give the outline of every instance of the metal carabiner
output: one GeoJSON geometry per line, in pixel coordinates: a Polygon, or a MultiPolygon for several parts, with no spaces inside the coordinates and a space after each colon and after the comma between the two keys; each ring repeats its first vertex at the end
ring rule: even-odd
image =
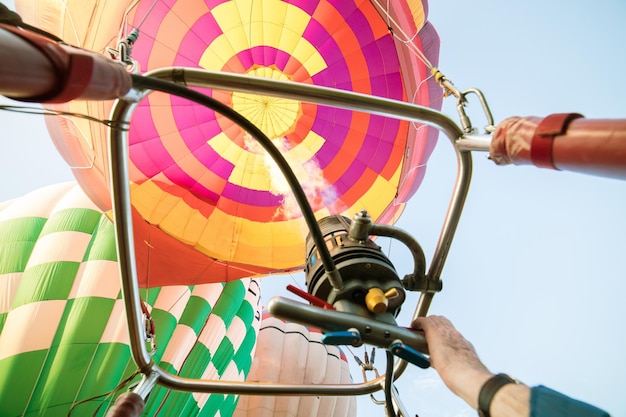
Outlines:
{"type": "Polygon", "coordinates": [[[111,48],[107,48],[107,52],[111,55],[112,58],[118,60],[126,65],[130,73],[131,72],[135,72],[138,68],[137,62],[132,58],[132,48],[139,35],[138,29],[134,29],[127,37],[118,41],[117,45],[117,49],[111,48]]]}
{"type": "Polygon", "coordinates": [[[489,134],[495,132],[495,127],[493,117],[483,93],[479,89],[471,88],[461,93],[457,102],[457,109],[463,131],[467,134],[478,133],[472,125],[470,120],[466,113],[465,108],[467,104],[467,100],[466,96],[471,93],[477,95],[483,109],[484,114],[487,120],[487,124],[485,127],[485,133],[489,134]]]}

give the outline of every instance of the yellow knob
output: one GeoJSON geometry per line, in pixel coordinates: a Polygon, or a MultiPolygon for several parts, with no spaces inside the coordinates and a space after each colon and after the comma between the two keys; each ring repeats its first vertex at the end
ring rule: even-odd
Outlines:
{"type": "Polygon", "coordinates": [[[388,302],[387,298],[381,289],[374,287],[369,290],[365,297],[365,302],[368,310],[376,314],[384,313],[386,311],[388,306],[388,302]]]}
{"type": "Polygon", "coordinates": [[[391,299],[399,296],[399,293],[397,289],[396,288],[392,288],[390,289],[384,293],[384,294],[387,299],[391,299]]]}

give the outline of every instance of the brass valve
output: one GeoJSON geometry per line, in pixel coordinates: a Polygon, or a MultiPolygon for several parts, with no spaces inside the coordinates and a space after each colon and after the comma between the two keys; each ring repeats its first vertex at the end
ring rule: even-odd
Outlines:
{"type": "Polygon", "coordinates": [[[392,288],[386,292],[383,292],[381,288],[373,287],[367,293],[365,297],[365,302],[368,309],[371,312],[378,314],[384,313],[387,309],[388,305],[388,299],[396,297],[399,295],[396,288],[392,288]]]}

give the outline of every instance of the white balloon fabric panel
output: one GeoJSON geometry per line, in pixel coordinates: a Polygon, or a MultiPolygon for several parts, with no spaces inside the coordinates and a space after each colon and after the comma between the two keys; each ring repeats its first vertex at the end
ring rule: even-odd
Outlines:
{"type": "MultiPolygon", "coordinates": [[[[250,382],[268,382],[294,384],[343,384],[353,382],[345,354],[338,347],[322,344],[321,339],[322,335],[319,330],[309,328],[299,324],[284,322],[265,313],[262,320],[252,367],[246,380],[250,382]]],[[[275,396],[241,396],[233,417],[315,417],[319,416],[338,417],[356,417],[356,398],[352,396],[275,396]]]]}

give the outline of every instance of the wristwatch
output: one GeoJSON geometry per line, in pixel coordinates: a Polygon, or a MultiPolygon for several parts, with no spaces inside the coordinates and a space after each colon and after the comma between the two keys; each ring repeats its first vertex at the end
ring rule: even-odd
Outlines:
{"type": "Polygon", "coordinates": [[[495,375],[485,382],[481,388],[478,400],[478,415],[481,417],[490,417],[490,412],[489,412],[492,400],[496,393],[504,386],[510,383],[518,384],[519,382],[507,374],[501,373],[495,375]]]}

